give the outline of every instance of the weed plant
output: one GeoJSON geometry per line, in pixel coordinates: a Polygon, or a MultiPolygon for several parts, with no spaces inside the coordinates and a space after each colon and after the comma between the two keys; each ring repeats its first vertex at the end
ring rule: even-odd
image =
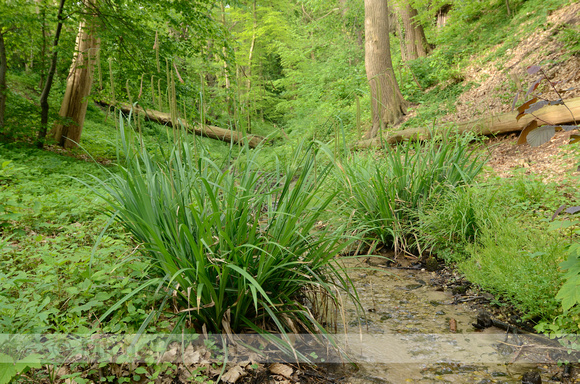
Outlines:
{"type": "Polygon", "coordinates": [[[248,152],[243,161],[231,160],[224,164],[213,163],[202,148],[182,137],[168,152],[155,154],[140,143],[131,130],[121,127],[121,147],[124,157],[118,173],[111,173],[109,179],[97,179],[115,216],[142,245],[141,252],[153,265],[145,285],[160,284],[160,288],[177,307],[177,324],[215,332],[240,332],[248,329],[257,332],[325,332],[313,313],[321,298],[307,299],[317,292],[334,300],[337,287],[345,288],[349,283],[333,258],[353,240],[342,238],[342,228],[318,228],[319,216],[334,198],[332,194],[320,198],[319,185],[328,172],[328,168],[317,173],[315,178],[315,152],[311,148],[303,158],[296,158],[290,166],[277,165],[278,172],[266,173],[259,170],[255,161],[260,151],[248,152]]]}
{"type": "Polygon", "coordinates": [[[510,179],[490,179],[473,187],[458,187],[426,203],[423,209],[416,212],[413,228],[422,247],[431,249],[438,257],[455,264],[461,273],[471,282],[494,294],[497,299],[496,304],[509,303],[526,316],[528,320],[551,322],[560,312],[556,294],[562,281],[562,275],[558,266],[566,255],[566,241],[562,235],[548,230],[548,220],[565,197],[555,191],[554,185],[545,184],[538,178],[524,175],[510,179]]]}
{"type": "Polygon", "coordinates": [[[367,230],[384,244],[403,245],[407,236],[411,211],[420,210],[427,201],[459,186],[469,184],[481,170],[484,163],[480,153],[470,146],[470,136],[460,138],[445,138],[441,140],[434,140],[424,143],[410,141],[385,150],[373,157],[366,155],[356,155],[345,163],[338,162],[339,173],[342,178],[340,195],[353,215],[356,223],[367,230]]]}
{"type": "Polygon", "coordinates": [[[464,273],[467,279],[500,298],[513,304],[524,313],[526,318],[534,320],[547,319],[553,319],[559,312],[559,304],[555,297],[562,280],[558,265],[563,259],[565,255],[565,246],[559,238],[552,233],[546,232],[546,228],[527,228],[523,231],[524,226],[520,221],[505,217],[501,225],[483,229],[480,236],[479,243],[470,247],[469,251],[471,257],[458,265],[459,270],[464,273]]]}

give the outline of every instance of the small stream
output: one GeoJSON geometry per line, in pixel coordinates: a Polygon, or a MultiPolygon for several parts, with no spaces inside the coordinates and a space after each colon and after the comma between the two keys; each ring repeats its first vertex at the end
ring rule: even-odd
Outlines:
{"type": "Polygon", "coordinates": [[[468,304],[455,304],[453,295],[432,282],[437,278],[436,273],[419,270],[383,268],[385,264],[384,259],[372,258],[369,265],[358,261],[349,261],[347,267],[352,269],[350,275],[359,293],[366,314],[357,313],[353,304],[347,305],[346,314],[346,329],[342,329],[348,344],[349,355],[358,363],[360,369],[349,376],[347,382],[354,384],[381,383],[522,383],[522,375],[536,371],[540,374],[543,383],[556,382],[574,383],[580,380],[574,377],[562,379],[562,369],[555,364],[563,356],[559,344],[537,335],[514,335],[493,327],[481,331],[474,328],[472,324],[476,322],[477,311],[468,304]]]}

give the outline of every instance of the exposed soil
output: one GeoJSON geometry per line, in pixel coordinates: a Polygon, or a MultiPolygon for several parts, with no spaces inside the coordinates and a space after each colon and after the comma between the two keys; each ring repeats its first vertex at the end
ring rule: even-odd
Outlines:
{"type": "MultiPolygon", "coordinates": [[[[513,49],[507,51],[505,55],[488,62],[474,61],[464,72],[464,84],[477,84],[459,97],[456,104],[456,112],[443,118],[442,122],[450,121],[459,122],[467,121],[491,114],[497,114],[511,111],[515,94],[520,93],[519,103],[523,103],[525,94],[532,83],[542,76],[538,73],[533,75],[527,74],[527,68],[533,65],[541,65],[548,78],[556,87],[564,99],[580,96],[580,57],[567,55],[565,48],[555,37],[564,25],[580,25],[580,3],[575,3],[554,12],[548,18],[548,23],[544,26],[538,26],[532,34],[526,37],[513,49]]],[[[544,81],[537,92],[549,100],[557,100],[560,96],[544,81]]],[[[488,54],[491,54],[503,46],[499,45],[488,54]]]]}
{"type": "Polygon", "coordinates": [[[517,145],[517,133],[489,139],[487,146],[490,154],[490,158],[487,164],[491,169],[493,175],[504,178],[512,177],[519,172],[528,175],[536,175],[546,182],[562,183],[567,177],[580,175],[577,158],[578,149],[576,145],[568,145],[569,137],[573,132],[558,132],[550,141],[538,147],[531,147],[527,145],[517,145]]]}
{"type": "MultiPolygon", "coordinates": [[[[441,121],[463,122],[486,116],[508,112],[512,109],[514,98],[518,94],[518,105],[523,104],[525,94],[532,83],[541,77],[542,73],[528,74],[527,67],[534,65],[541,65],[547,77],[561,93],[557,95],[551,86],[544,80],[536,91],[545,99],[556,100],[561,96],[566,99],[580,96],[580,56],[569,56],[562,44],[555,37],[564,26],[580,24],[580,3],[576,2],[551,14],[546,25],[535,29],[533,33],[526,37],[513,49],[507,50],[505,54],[491,61],[485,62],[475,60],[464,72],[464,83],[477,84],[468,91],[460,95],[456,103],[456,111],[444,117],[441,121]]],[[[511,177],[518,172],[537,175],[544,181],[562,182],[566,176],[579,176],[577,163],[573,154],[578,151],[575,146],[567,146],[570,135],[578,132],[560,132],[549,142],[535,149],[527,145],[516,146],[517,134],[493,138],[488,141],[488,147],[491,156],[488,164],[497,177],[511,177]]],[[[490,56],[503,45],[499,45],[489,52],[490,56]]]]}

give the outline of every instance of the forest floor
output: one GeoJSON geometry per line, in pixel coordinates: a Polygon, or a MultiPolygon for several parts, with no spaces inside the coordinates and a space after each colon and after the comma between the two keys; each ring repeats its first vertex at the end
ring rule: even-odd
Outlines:
{"type": "Polygon", "coordinates": [[[549,16],[547,24],[541,28],[534,28],[534,32],[523,39],[512,49],[507,49],[502,55],[498,52],[504,48],[503,44],[496,45],[487,55],[478,54],[478,58],[473,58],[470,65],[462,72],[464,76],[463,84],[476,84],[467,91],[460,95],[456,103],[456,111],[442,118],[441,122],[451,121],[463,122],[494,114],[506,113],[513,109],[513,101],[519,92],[519,100],[516,106],[524,103],[523,97],[532,83],[542,76],[542,73],[531,74],[527,72],[528,67],[535,65],[541,66],[547,78],[560,93],[556,94],[552,86],[543,81],[535,93],[541,93],[542,97],[548,100],[557,100],[561,96],[564,100],[580,96],[580,56],[569,55],[565,47],[555,37],[564,26],[580,25],[580,3],[575,3],[554,12],[549,16]]]}
{"type": "Polygon", "coordinates": [[[511,134],[493,138],[488,141],[487,148],[490,154],[490,158],[487,164],[496,176],[504,178],[512,177],[515,173],[522,172],[527,175],[535,175],[539,177],[545,182],[551,182],[562,183],[571,176],[580,176],[578,160],[573,154],[577,150],[576,146],[568,144],[571,132],[559,132],[548,142],[538,147],[532,147],[528,145],[517,145],[518,134],[511,134]]]}
{"type": "MultiPolygon", "coordinates": [[[[459,123],[508,112],[525,102],[528,89],[535,81],[544,76],[541,72],[533,74],[527,72],[528,66],[540,65],[546,76],[534,93],[545,100],[572,99],[580,96],[580,55],[570,55],[562,42],[554,37],[565,27],[572,25],[580,25],[580,3],[577,2],[554,12],[548,16],[548,22],[540,28],[533,28],[534,32],[521,38],[520,42],[511,49],[505,49],[504,43],[499,44],[483,54],[479,53],[471,59],[471,64],[462,71],[464,78],[462,83],[469,89],[460,95],[455,104],[455,111],[438,119],[438,123],[454,122],[459,123]],[[518,100],[514,102],[517,94],[518,100]]],[[[568,154],[575,149],[565,146],[572,132],[561,132],[556,134],[550,142],[536,148],[525,145],[520,146],[516,145],[518,133],[492,138],[487,142],[491,157],[488,164],[498,177],[510,177],[515,171],[527,174],[535,174],[545,181],[562,182],[567,175],[578,175],[576,160],[568,154]]],[[[400,122],[405,122],[415,115],[414,110],[400,122]]],[[[521,30],[530,29],[523,23],[521,30]]]]}
{"type": "MultiPolygon", "coordinates": [[[[494,59],[488,61],[484,58],[472,60],[472,64],[463,72],[465,76],[464,84],[477,84],[461,95],[455,105],[456,111],[442,118],[441,122],[463,122],[487,116],[508,112],[513,109],[515,95],[519,94],[518,106],[525,101],[524,97],[530,85],[541,77],[542,73],[528,74],[527,68],[533,65],[540,65],[545,72],[546,77],[554,87],[544,80],[536,91],[546,100],[568,99],[580,96],[580,56],[570,56],[562,44],[554,37],[563,26],[580,24],[580,3],[575,3],[554,12],[548,17],[548,23],[542,28],[538,28],[513,48],[494,59]],[[555,93],[554,88],[558,90],[560,94],[555,93]]],[[[544,182],[552,181],[561,182],[569,175],[578,175],[578,164],[570,153],[574,148],[566,147],[572,132],[559,132],[550,141],[536,148],[516,144],[518,133],[489,139],[488,146],[491,156],[488,164],[499,177],[510,177],[518,169],[522,169],[525,174],[534,174],[542,178],[544,182]]],[[[504,45],[495,46],[486,57],[491,57],[504,45]]]]}

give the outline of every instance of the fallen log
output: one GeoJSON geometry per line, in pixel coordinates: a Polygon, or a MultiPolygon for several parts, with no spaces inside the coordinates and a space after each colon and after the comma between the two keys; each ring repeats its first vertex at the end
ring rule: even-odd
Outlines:
{"type": "Polygon", "coordinates": [[[361,149],[379,146],[389,144],[395,144],[407,140],[426,140],[430,138],[431,132],[447,128],[459,134],[470,132],[480,135],[490,135],[514,132],[520,131],[528,125],[532,120],[536,119],[540,122],[544,122],[555,125],[567,123],[575,120],[580,123],[580,97],[563,101],[566,105],[557,105],[545,106],[532,114],[527,114],[518,120],[515,119],[518,114],[517,110],[499,115],[486,117],[447,127],[436,127],[435,129],[421,128],[411,128],[396,132],[392,132],[382,139],[378,137],[371,139],[357,142],[354,147],[357,149],[361,149]]]}
{"type": "MultiPolygon", "coordinates": [[[[200,126],[200,124],[192,125],[180,119],[175,123],[196,135],[227,142],[232,142],[239,145],[244,145],[247,141],[249,148],[255,148],[263,142],[268,140],[263,137],[255,135],[243,135],[242,133],[209,125],[200,126]]],[[[142,107],[124,103],[118,103],[113,105],[124,113],[135,113],[140,115],[144,115],[146,119],[161,124],[172,124],[171,114],[143,108],[142,107]]],[[[103,102],[98,103],[105,106],[112,106],[110,104],[103,102]]]]}

